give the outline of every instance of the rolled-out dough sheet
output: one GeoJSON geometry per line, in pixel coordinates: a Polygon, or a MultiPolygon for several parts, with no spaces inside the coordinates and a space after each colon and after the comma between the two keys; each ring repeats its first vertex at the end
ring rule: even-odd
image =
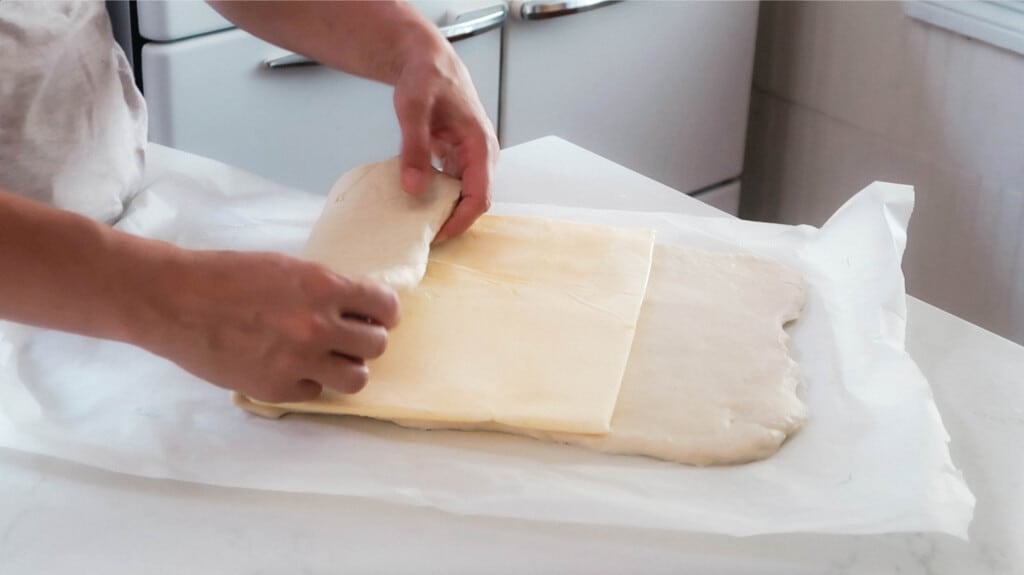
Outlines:
{"type": "Polygon", "coordinates": [[[806,406],[797,395],[799,376],[797,364],[788,355],[784,324],[799,317],[805,296],[802,276],[788,267],[746,255],[712,253],[673,246],[657,245],[637,332],[609,434],[602,436],[540,432],[495,425],[441,425],[423,421],[397,421],[408,427],[503,431],[618,454],[632,454],[696,465],[736,464],[762,459],[775,453],[787,438],[801,429],[808,417],[806,406]]]}
{"type": "MultiPolygon", "coordinates": [[[[798,317],[804,301],[804,282],[797,272],[782,265],[746,255],[712,253],[673,246],[655,246],[651,273],[635,337],[609,432],[607,436],[541,432],[495,424],[458,424],[398,419],[397,424],[418,428],[501,431],[618,454],[643,455],[675,462],[698,465],[736,464],[762,459],[774,454],[788,437],[800,430],[808,418],[807,408],[797,395],[799,372],[786,347],[788,336],[782,326],[798,317]]],[[[279,416],[278,410],[264,415],[279,416]]]]}
{"type": "Polygon", "coordinates": [[[333,186],[324,209],[312,231],[303,253],[304,258],[323,264],[340,275],[369,277],[398,289],[408,289],[419,283],[425,273],[431,242],[451,213],[460,196],[461,181],[439,172],[434,173],[423,191],[415,196],[401,190],[399,158],[360,166],[344,174],[333,186]]]}
{"type": "Polygon", "coordinates": [[[452,423],[494,423],[523,428],[582,433],[608,433],[652,264],[653,232],[535,218],[483,216],[467,233],[432,249],[426,274],[416,289],[401,292],[402,322],[391,332],[385,356],[369,363],[370,383],[354,396],[325,391],[318,401],[270,405],[236,397],[240,405],[261,414],[275,416],[288,411],[361,415],[382,419],[411,419],[452,423]]]}

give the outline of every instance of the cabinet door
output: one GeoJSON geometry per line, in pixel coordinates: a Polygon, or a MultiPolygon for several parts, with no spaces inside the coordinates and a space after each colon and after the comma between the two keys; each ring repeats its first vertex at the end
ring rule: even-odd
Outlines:
{"type": "MultiPolygon", "coordinates": [[[[320,66],[269,68],[263,62],[288,53],[241,30],[229,30],[170,43],[145,45],[142,52],[144,87],[150,115],[150,140],[229,163],[290,186],[323,194],[342,173],[361,162],[378,161],[400,152],[400,131],[393,111],[392,88],[320,66]]],[[[500,67],[500,29],[458,41],[454,46],[470,71],[488,114],[496,125],[500,67]]]]}
{"type": "MultiPolygon", "coordinates": [[[[507,23],[503,58],[501,139],[506,146],[548,135],[557,135],[681,191],[690,192],[737,177],[741,171],[750,93],[758,6],[756,2],[664,2],[630,1],[558,17],[539,20],[512,19],[507,23]]],[[[573,3],[532,1],[512,4],[514,18],[522,8],[573,3]]]]}
{"type": "Polygon", "coordinates": [[[136,3],[139,34],[145,38],[158,41],[169,41],[233,27],[231,23],[222,17],[205,2],[161,0],[150,0],[136,3]]]}

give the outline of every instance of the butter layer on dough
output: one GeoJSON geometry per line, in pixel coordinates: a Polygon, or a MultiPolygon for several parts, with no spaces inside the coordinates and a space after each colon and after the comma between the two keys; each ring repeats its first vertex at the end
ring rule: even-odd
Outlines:
{"type": "Polygon", "coordinates": [[[440,172],[434,173],[421,193],[414,195],[403,192],[400,182],[400,163],[398,157],[387,161],[359,166],[343,175],[333,186],[324,209],[313,229],[303,252],[305,258],[322,264],[340,275],[369,277],[398,289],[408,289],[418,284],[425,273],[431,242],[451,213],[460,196],[461,184],[458,180],[440,172]]]}
{"type": "Polygon", "coordinates": [[[238,397],[236,402],[259,415],[276,416],[286,412],[349,414],[384,419],[413,419],[451,423],[494,423],[528,429],[599,434],[609,430],[647,284],[653,249],[653,232],[535,218],[484,216],[466,233],[433,249],[421,284],[400,294],[403,320],[390,334],[387,353],[369,363],[370,381],[364,390],[351,396],[325,391],[317,401],[270,405],[238,397]]]}
{"type": "Polygon", "coordinates": [[[631,454],[696,465],[736,464],[762,459],[774,454],[788,437],[803,427],[809,412],[797,395],[800,372],[788,353],[784,324],[799,317],[805,296],[802,277],[789,267],[746,255],[709,253],[680,247],[658,245],[634,343],[613,417],[610,434],[603,436],[540,432],[495,425],[441,425],[423,421],[396,421],[408,427],[501,431],[618,454],[631,454]]]}

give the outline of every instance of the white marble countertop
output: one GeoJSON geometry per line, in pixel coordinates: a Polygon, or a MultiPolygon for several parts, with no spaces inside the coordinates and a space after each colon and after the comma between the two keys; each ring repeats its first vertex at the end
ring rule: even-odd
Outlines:
{"type": "MultiPolygon", "coordinates": [[[[232,489],[120,475],[43,457],[0,449],[0,574],[101,573],[523,573],[884,573],[941,574],[1024,573],[1024,460],[1020,446],[1024,436],[1024,348],[912,298],[909,303],[908,347],[931,383],[951,440],[952,455],[978,500],[969,543],[945,536],[921,534],[872,536],[787,535],[741,538],[576,526],[458,516],[431,509],[404,507],[357,499],[232,489]]],[[[496,182],[496,200],[727,216],[690,198],[560,140],[547,138],[505,151],[496,182]],[[567,179],[593,183],[585,195],[561,194],[556,182],[567,179]],[[554,184],[541,189],[534,184],[538,173],[554,184]]]]}

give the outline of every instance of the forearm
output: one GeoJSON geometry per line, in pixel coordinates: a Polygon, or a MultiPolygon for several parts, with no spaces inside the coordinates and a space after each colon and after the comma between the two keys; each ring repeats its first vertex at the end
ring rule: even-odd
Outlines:
{"type": "Polygon", "coordinates": [[[393,85],[407,61],[435,48],[440,49],[446,43],[432,24],[404,2],[388,1],[244,1],[229,0],[209,2],[215,9],[238,26],[267,41],[314,59],[323,64],[356,75],[393,85]]]}
{"type": "Polygon", "coordinates": [[[121,341],[136,342],[141,335],[139,328],[154,320],[150,316],[156,314],[158,291],[165,288],[168,263],[180,257],[179,250],[171,245],[128,235],[86,218],[37,203],[0,190],[0,318],[22,323],[121,341]]]}

